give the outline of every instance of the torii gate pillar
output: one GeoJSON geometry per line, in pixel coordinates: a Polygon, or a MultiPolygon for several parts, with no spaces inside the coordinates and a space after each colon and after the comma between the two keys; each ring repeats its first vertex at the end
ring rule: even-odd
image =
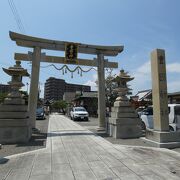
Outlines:
{"type": "Polygon", "coordinates": [[[98,67],[97,65],[98,81],[98,119],[99,125],[97,126],[99,126],[97,130],[100,131],[105,130],[106,126],[106,115],[105,111],[106,107],[105,96],[105,76],[104,69],[105,65],[104,56],[103,54],[98,54],[97,57],[97,61],[98,67]]]}
{"type": "Polygon", "coordinates": [[[28,108],[30,116],[30,123],[32,129],[36,128],[36,112],[38,96],[38,91],[39,75],[40,65],[41,55],[41,51],[40,47],[35,47],[31,59],[32,57],[32,61],[31,78],[30,88],[28,108]]]}

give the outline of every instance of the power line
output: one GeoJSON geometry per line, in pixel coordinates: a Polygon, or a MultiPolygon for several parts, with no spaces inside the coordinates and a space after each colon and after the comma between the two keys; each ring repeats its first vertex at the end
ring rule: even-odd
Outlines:
{"type": "Polygon", "coordinates": [[[19,14],[17,9],[13,0],[11,0],[13,6],[15,11],[18,18],[18,20],[20,23],[23,33],[25,33],[25,29],[19,14]]]}
{"type": "Polygon", "coordinates": [[[15,5],[13,0],[8,0],[9,5],[13,14],[17,25],[19,30],[21,31],[19,32],[25,33],[25,29],[22,22],[17,9],[15,5]]]}
{"type": "Polygon", "coordinates": [[[19,14],[17,9],[15,5],[13,0],[11,0],[12,7],[13,7],[16,14],[18,20],[21,26],[22,32],[25,33],[25,29],[19,14]]]}

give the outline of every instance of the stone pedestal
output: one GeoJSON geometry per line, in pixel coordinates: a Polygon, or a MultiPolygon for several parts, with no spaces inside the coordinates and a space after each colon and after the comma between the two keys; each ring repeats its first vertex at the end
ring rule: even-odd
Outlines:
{"type": "Polygon", "coordinates": [[[113,81],[117,83],[117,88],[115,88],[115,91],[118,92],[118,96],[115,101],[114,106],[112,109],[111,118],[109,118],[109,126],[110,136],[112,136],[115,138],[136,138],[140,137],[142,133],[141,128],[141,121],[138,117],[138,115],[130,104],[129,100],[127,96],[127,94],[133,89],[130,89],[128,84],[126,83],[134,79],[134,77],[132,77],[126,72],[122,69],[119,75],[115,77],[113,81]]]}
{"type": "Polygon", "coordinates": [[[7,69],[3,68],[3,71],[9,75],[12,76],[11,80],[9,83],[11,86],[11,93],[9,94],[8,95],[3,104],[0,104],[0,143],[4,144],[9,143],[21,143],[26,142],[30,139],[31,135],[31,131],[29,123],[29,117],[27,109],[27,107],[25,104],[25,100],[23,99],[19,90],[24,85],[22,82],[22,76],[29,76],[27,70],[23,69],[20,64],[22,63],[18,61],[16,61],[16,65],[7,69]]]}
{"type": "Polygon", "coordinates": [[[145,141],[155,147],[166,148],[173,148],[180,147],[180,132],[170,132],[156,131],[151,129],[147,129],[146,132],[146,137],[145,141]]]}
{"type": "Polygon", "coordinates": [[[6,99],[4,103],[0,105],[0,143],[4,144],[15,143],[22,143],[26,142],[30,139],[31,135],[31,129],[29,125],[29,116],[27,111],[27,107],[28,106],[24,105],[24,100],[20,98],[18,99],[12,99],[12,104],[10,103],[11,101],[10,99],[6,99]]]}
{"type": "Polygon", "coordinates": [[[141,126],[141,121],[138,117],[138,115],[135,111],[133,107],[130,106],[130,102],[128,101],[117,101],[114,103],[114,107],[112,109],[111,118],[109,118],[109,130],[110,136],[112,136],[115,138],[137,138],[141,136],[142,135],[141,126]]]}

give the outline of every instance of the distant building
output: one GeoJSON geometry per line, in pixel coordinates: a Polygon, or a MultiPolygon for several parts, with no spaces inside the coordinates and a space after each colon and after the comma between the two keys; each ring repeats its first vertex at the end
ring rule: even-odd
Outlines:
{"type": "Polygon", "coordinates": [[[71,103],[72,101],[76,96],[76,92],[65,92],[63,96],[63,101],[64,99],[67,103],[71,103]]]}
{"type": "Polygon", "coordinates": [[[46,80],[44,90],[44,97],[45,101],[48,100],[55,100],[53,101],[59,100],[63,100],[63,96],[65,92],[77,92],[75,91],[87,92],[91,91],[91,88],[92,87],[83,85],[75,84],[66,83],[65,80],[61,79],[53,78],[55,77],[50,77],[50,78],[46,80]]]}
{"type": "Polygon", "coordinates": [[[137,108],[141,106],[145,106],[152,105],[152,91],[153,90],[150,89],[146,90],[138,91],[138,92],[135,96],[131,96],[130,99],[131,102],[134,107],[137,108]]]}
{"type": "MultiPolygon", "coordinates": [[[[138,92],[135,96],[131,96],[130,99],[131,102],[134,107],[137,108],[141,106],[148,106],[153,104],[152,99],[152,90],[150,89],[148,90],[138,91],[138,92]]],[[[168,103],[170,104],[175,103],[179,104],[177,103],[180,103],[180,90],[179,92],[169,93],[168,94],[168,103]]]]}
{"type": "Polygon", "coordinates": [[[82,95],[76,97],[74,100],[74,106],[83,106],[88,112],[90,116],[97,116],[98,104],[98,99],[97,92],[93,91],[89,92],[83,92],[83,94],[80,94],[82,95]]]}
{"type": "Polygon", "coordinates": [[[173,103],[180,104],[180,90],[179,92],[169,93],[168,94],[168,101],[169,103],[173,103]]]}
{"type": "Polygon", "coordinates": [[[0,84],[0,93],[9,93],[11,90],[11,86],[6,84],[0,84]]]}

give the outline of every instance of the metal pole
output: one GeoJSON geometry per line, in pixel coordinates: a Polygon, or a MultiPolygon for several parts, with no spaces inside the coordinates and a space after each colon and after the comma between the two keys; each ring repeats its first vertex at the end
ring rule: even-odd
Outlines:
{"type": "Polygon", "coordinates": [[[28,93],[28,87],[29,83],[28,82],[26,83],[27,87],[27,95],[28,93]]]}

